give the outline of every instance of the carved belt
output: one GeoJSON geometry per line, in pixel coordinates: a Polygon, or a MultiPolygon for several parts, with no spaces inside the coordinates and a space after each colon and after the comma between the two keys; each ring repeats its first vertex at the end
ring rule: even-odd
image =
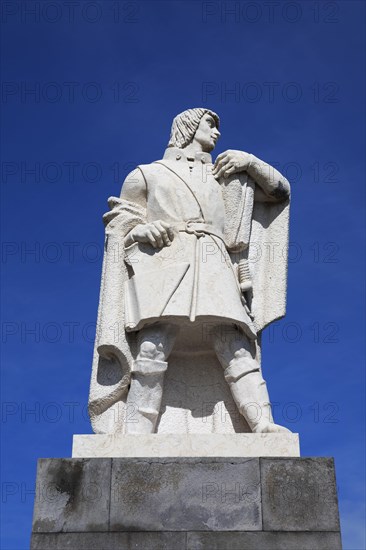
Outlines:
{"type": "Polygon", "coordinates": [[[213,235],[221,239],[224,243],[224,238],[222,233],[214,229],[210,225],[203,222],[198,221],[188,220],[189,221],[173,224],[173,228],[180,232],[185,232],[189,234],[193,234],[198,237],[202,237],[205,234],[213,235]]]}
{"type": "MultiPolygon", "coordinates": [[[[190,220],[186,222],[181,222],[173,225],[173,227],[180,232],[184,232],[196,235],[198,238],[206,234],[212,235],[217,237],[222,241],[226,249],[224,238],[221,232],[213,230],[211,226],[202,222],[190,220]]],[[[228,265],[233,269],[236,278],[238,276],[240,291],[243,293],[251,289],[252,285],[251,277],[248,260],[247,258],[243,258],[239,261],[237,273],[231,262],[227,261],[228,265]]]]}

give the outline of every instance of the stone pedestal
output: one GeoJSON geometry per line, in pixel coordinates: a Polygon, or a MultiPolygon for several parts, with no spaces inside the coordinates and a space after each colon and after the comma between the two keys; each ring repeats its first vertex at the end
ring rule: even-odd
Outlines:
{"type": "Polygon", "coordinates": [[[96,458],[40,459],[38,464],[36,497],[33,522],[31,550],[140,550],[236,550],[265,549],[337,550],[341,548],[336,486],[333,460],[328,458],[186,458],[96,458]]]}
{"type": "Polygon", "coordinates": [[[241,434],[151,434],[127,435],[123,434],[109,435],[105,434],[83,435],[73,435],[72,458],[98,458],[141,457],[149,458],[174,457],[247,457],[300,457],[299,437],[298,433],[256,434],[241,434]]]}

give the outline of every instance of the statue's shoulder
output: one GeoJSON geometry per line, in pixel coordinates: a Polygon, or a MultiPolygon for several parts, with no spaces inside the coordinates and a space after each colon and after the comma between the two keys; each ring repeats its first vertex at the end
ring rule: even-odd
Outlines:
{"type": "Polygon", "coordinates": [[[161,173],[161,171],[165,169],[164,168],[160,163],[165,161],[161,160],[160,160],[147,164],[141,164],[136,167],[140,169],[146,179],[148,177],[152,177],[161,173]]]}

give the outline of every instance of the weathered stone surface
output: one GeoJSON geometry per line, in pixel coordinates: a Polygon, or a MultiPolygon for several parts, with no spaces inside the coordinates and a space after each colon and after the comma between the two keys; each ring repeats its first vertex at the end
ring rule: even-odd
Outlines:
{"type": "Polygon", "coordinates": [[[94,531],[108,531],[111,472],[111,459],[40,459],[38,463],[37,476],[37,491],[34,508],[33,523],[33,532],[38,533],[94,531]]]}
{"type": "Polygon", "coordinates": [[[341,549],[333,460],[324,458],[176,458],[59,459],[43,459],[39,461],[33,529],[32,550],[124,550],[162,550],[171,548],[193,550],[277,550],[337,550],[341,549]]]}
{"type": "Polygon", "coordinates": [[[301,550],[338,550],[342,549],[340,534],[336,533],[313,532],[305,533],[256,532],[248,533],[238,531],[230,533],[226,532],[218,532],[212,533],[200,531],[184,533],[171,531],[159,532],[146,531],[142,533],[129,532],[111,533],[70,533],[48,534],[34,534],[32,538],[31,550],[102,550],[153,550],[170,550],[174,547],[178,550],[293,550],[297,548],[301,550]]]}
{"type": "Polygon", "coordinates": [[[110,530],[118,531],[173,530],[179,531],[200,530],[260,530],[262,526],[260,494],[259,459],[190,459],[183,459],[113,459],[112,470],[112,490],[110,514],[110,530]]]}
{"type": "Polygon", "coordinates": [[[141,533],[131,532],[121,532],[119,533],[73,533],[51,534],[36,534],[32,536],[31,550],[164,550],[170,550],[174,548],[178,550],[291,550],[295,548],[302,550],[341,550],[341,542],[339,533],[312,532],[308,533],[273,533],[217,532],[213,533],[207,532],[145,532],[141,533]]]}
{"type": "Polygon", "coordinates": [[[72,457],[203,457],[248,457],[277,456],[296,457],[300,456],[299,443],[299,434],[287,433],[281,433],[273,434],[141,434],[137,435],[131,434],[122,434],[74,435],[72,457]]]}
{"type": "Polygon", "coordinates": [[[213,533],[203,532],[193,532],[187,534],[187,541],[186,550],[292,550],[296,549],[301,550],[341,550],[341,541],[339,533],[334,533],[312,532],[306,533],[302,532],[292,533],[270,532],[248,533],[234,532],[230,533],[224,532],[217,532],[213,533]]]}
{"type": "Polygon", "coordinates": [[[118,533],[71,533],[49,534],[33,534],[31,545],[31,550],[137,550],[171,550],[174,548],[177,550],[184,550],[186,547],[186,533],[182,532],[145,532],[141,533],[133,532],[122,532],[118,533]]]}
{"type": "Polygon", "coordinates": [[[333,458],[269,459],[260,459],[262,491],[263,526],[264,530],[273,531],[339,531],[339,521],[337,497],[333,458]]]}

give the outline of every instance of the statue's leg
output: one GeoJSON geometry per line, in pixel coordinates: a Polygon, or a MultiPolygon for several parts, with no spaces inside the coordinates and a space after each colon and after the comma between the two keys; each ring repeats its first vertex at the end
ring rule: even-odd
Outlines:
{"type": "Polygon", "coordinates": [[[266,383],[262,376],[260,366],[255,357],[255,344],[246,337],[241,331],[235,329],[225,332],[222,337],[214,337],[214,344],[215,351],[220,362],[224,369],[224,376],[229,385],[232,395],[240,413],[244,416],[253,433],[288,432],[287,428],[274,424],[272,415],[270,402],[266,383]]]}
{"type": "Polygon", "coordinates": [[[171,352],[178,332],[178,327],[166,324],[157,324],[140,330],[137,337],[138,353],[132,372],[131,384],[127,400],[127,409],[126,432],[132,434],[154,433],[162,399],[164,376],[168,365],[166,360],[171,352]]]}

